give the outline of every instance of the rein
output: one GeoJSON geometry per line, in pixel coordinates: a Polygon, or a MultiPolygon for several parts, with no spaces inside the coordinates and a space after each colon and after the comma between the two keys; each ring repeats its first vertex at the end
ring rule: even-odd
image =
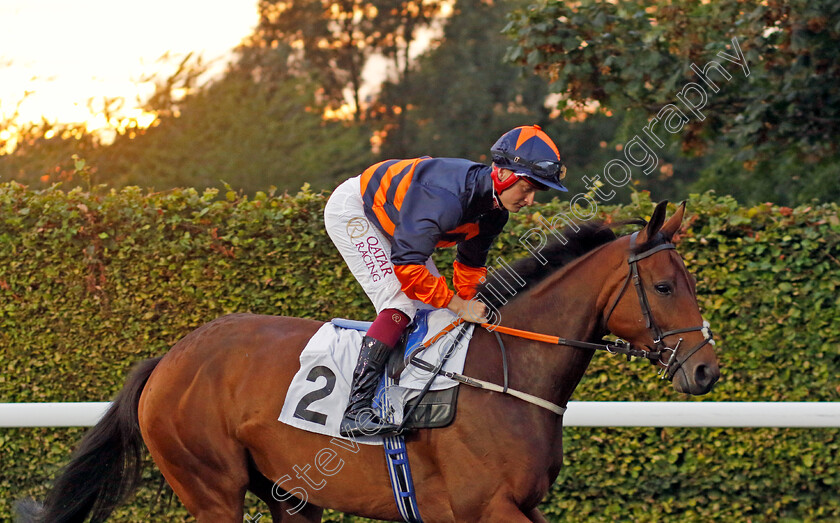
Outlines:
{"type": "MultiPolygon", "coordinates": [[[[462,384],[477,388],[501,393],[513,396],[562,416],[566,412],[566,407],[562,407],[543,399],[519,390],[509,388],[507,381],[507,363],[503,344],[496,334],[503,352],[504,370],[504,387],[496,384],[475,378],[468,377],[462,374],[443,370],[441,365],[435,366],[416,356],[411,356],[410,363],[427,372],[438,374],[462,384]]],[[[459,317],[445,327],[438,333],[423,344],[425,349],[460,325],[465,323],[463,318],[459,317]]],[[[452,347],[457,347],[457,341],[464,333],[463,328],[452,347]]],[[[481,324],[485,327],[489,324],[481,324]]]]}
{"type": "MultiPolygon", "coordinates": [[[[638,261],[662,251],[675,249],[675,245],[667,241],[640,253],[634,254],[628,257],[629,270],[620,291],[612,303],[604,320],[605,326],[632,279],[646,324],[653,337],[655,350],[634,349],[629,342],[621,340],[613,342],[605,340],[601,343],[586,342],[485,323],[480,325],[491,331],[540,342],[594,350],[603,350],[613,354],[620,354],[629,357],[643,358],[665,366],[659,372],[662,378],[671,379],[688,359],[707,344],[715,345],[709,323],[705,321],[701,326],[678,329],[663,332],[655,322],[638,269],[638,261]],[[670,347],[663,341],[666,337],[699,330],[705,338],[688,352],[685,358],[675,360],[676,354],[684,338],[680,338],[675,347],[670,347]]],[[[630,246],[631,251],[636,246],[638,231],[631,235],[630,246]]]]}
{"type": "Polygon", "coordinates": [[[578,348],[598,350],[603,350],[613,354],[621,354],[630,357],[645,358],[656,362],[659,356],[658,353],[651,355],[651,352],[641,349],[633,349],[628,342],[620,340],[613,342],[605,341],[601,343],[586,342],[558,337],[559,336],[548,335],[485,323],[479,324],[489,330],[499,333],[550,344],[570,346],[578,348]]]}
{"type": "MultiPolygon", "coordinates": [[[[484,328],[495,333],[503,353],[505,387],[455,373],[441,370],[419,358],[413,356],[411,363],[426,371],[438,373],[448,378],[470,386],[508,394],[551,411],[559,415],[563,415],[565,408],[507,386],[507,365],[504,346],[500,337],[500,333],[544,343],[593,350],[603,350],[612,354],[619,354],[627,356],[628,360],[633,357],[646,359],[664,366],[658,371],[662,379],[673,379],[677,371],[697,352],[708,344],[715,345],[709,322],[705,321],[701,326],[678,329],[663,332],[655,321],[638,269],[638,261],[665,250],[672,250],[676,248],[672,242],[663,242],[640,253],[629,255],[628,260],[629,270],[620,291],[609,308],[604,320],[605,326],[632,279],[646,324],[653,338],[655,350],[634,349],[629,342],[621,340],[613,342],[604,340],[601,344],[570,339],[486,323],[479,324],[484,328]],[[673,347],[667,345],[663,340],[670,336],[699,330],[703,335],[704,339],[689,351],[683,359],[675,358],[683,340],[682,336],[673,347]]],[[[463,318],[459,317],[424,344],[426,348],[464,322],[463,318]]],[[[638,232],[631,234],[630,245],[631,252],[635,248],[638,232]]]]}

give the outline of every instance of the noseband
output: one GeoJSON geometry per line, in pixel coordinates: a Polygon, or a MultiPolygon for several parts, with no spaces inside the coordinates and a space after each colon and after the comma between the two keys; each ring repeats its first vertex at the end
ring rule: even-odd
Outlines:
{"type": "MultiPolygon", "coordinates": [[[[675,249],[675,245],[663,239],[663,243],[654,246],[643,252],[632,254],[628,257],[629,270],[619,293],[612,303],[604,320],[605,328],[609,319],[632,279],[639,301],[641,310],[648,328],[654,341],[654,347],[645,356],[651,360],[664,366],[659,372],[662,378],[673,379],[676,373],[687,361],[692,356],[707,344],[715,345],[709,323],[705,320],[701,326],[672,330],[663,332],[655,321],[647,297],[638,269],[638,261],[664,250],[670,250],[675,249]],[[669,336],[700,330],[704,338],[700,343],[688,351],[683,359],[675,357],[683,340],[682,336],[673,347],[668,346],[663,340],[669,336]]],[[[638,232],[631,234],[630,243],[630,251],[635,250],[638,232]]]]}

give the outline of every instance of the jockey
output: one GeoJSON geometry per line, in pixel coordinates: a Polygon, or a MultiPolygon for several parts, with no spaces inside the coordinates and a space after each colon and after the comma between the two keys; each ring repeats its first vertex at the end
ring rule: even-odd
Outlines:
{"type": "Polygon", "coordinates": [[[462,159],[428,157],[380,162],[336,188],[325,207],[325,224],[329,235],[352,272],[376,308],[377,316],[364,338],[352,382],[350,400],[340,427],[343,437],[392,433],[397,427],[378,418],[369,407],[389,353],[397,343],[418,309],[422,307],[447,308],[471,322],[486,322],[486,306],[473,299],[476,286],[486,274],[486,258],[491,245],[506,224],[509,214],[532,204],[536,190],[567,190],[561,182],[566,172],[556,145],[537,125],[517,127],[501,136],[491,149],[493,163],[492,167],[462,159]],[[456,291],[451,290],[430,259],[435,248],[456,246],[453,282],[456,291]]]}

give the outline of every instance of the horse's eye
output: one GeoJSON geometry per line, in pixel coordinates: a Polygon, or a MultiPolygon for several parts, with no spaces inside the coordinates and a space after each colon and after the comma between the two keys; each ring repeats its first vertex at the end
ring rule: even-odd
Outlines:
{"type": "Polygon", "coordinates": [[[654,285],[655,291],[660,294],[665,295],[670,295],[673,291],[671,285],[667,283],[658,283],[654,285]]]}

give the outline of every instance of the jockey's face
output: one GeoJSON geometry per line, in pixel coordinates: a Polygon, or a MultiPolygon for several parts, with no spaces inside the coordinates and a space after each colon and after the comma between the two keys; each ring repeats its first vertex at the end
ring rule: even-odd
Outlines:
{"type": "MultiPolygon", "coordinates": [[[[537,188],[524,179],[519,179],[517,182],[499,194],[499,199],[502,206],[511,213],[516,213],[525,207],[533,204],[537,188]]],[[[503,168],[499,174],[500,180],[513,175],[512,171],[503,168]]]]}

